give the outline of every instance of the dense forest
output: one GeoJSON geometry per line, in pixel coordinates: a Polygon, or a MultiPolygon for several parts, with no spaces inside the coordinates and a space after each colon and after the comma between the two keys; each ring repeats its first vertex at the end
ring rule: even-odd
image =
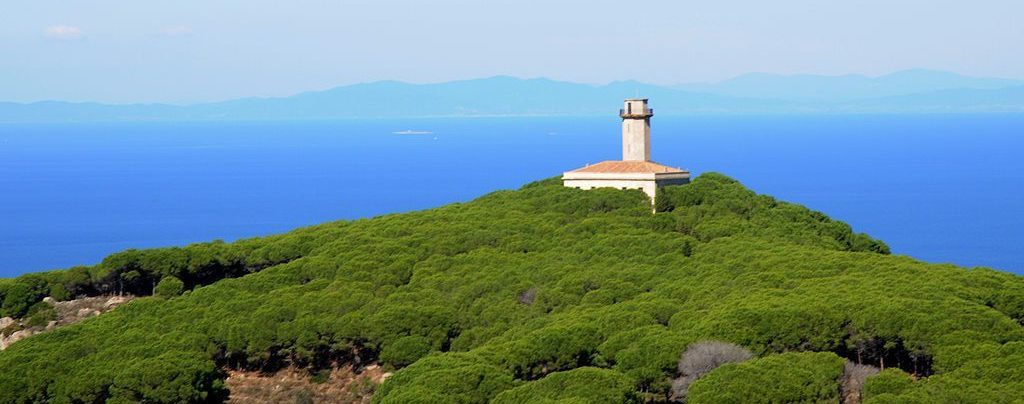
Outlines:
{"type": "Polygon", "coordinates": [[[226,369],[273,370],[295,365],[315,372],[330,367],[378,363],[395,372],[373,394],[377,403],[662,402],[841,402],[845,380],[861,374],[861,399],[869,403],[1024,402],[1024,278],[988,269],[929,264],[889,253],[888,246],[820,213],[753,192],[721,174],[704,174],[690,184],[661,189],[654,214],[641,191],[567,189],[554,178],[431,210],[323,224],[272,237],[117,253],[96,265],[0,280],[0,316],[46,318],[45,296],[63,300],[86,296],[123,293],[144,296],[98,317],[19,341],[0,353],[0,402],[219,402],[231,396],[223,381],[226,369]]]}

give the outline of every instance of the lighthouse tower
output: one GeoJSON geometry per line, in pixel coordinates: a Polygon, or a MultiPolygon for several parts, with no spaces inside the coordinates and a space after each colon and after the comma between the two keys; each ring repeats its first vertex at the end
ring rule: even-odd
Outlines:
{"type": "Polygon", "coordinates": [[[625,99],[624,108],[620,110],[619,114],[622,119],[622,126],[623,146],[622,157],[623,161],[651,161],[650,121],[654,114],[653,109],[648,108],[648,99],[625,99]]]}
{"type": "Polygon", "coordinates": [[[653,109],[649,108],[647,99],[626,99],[623,108],[619,110],[619,115],[622,120],[622,160],[608,160],[563,173],[563,186],[584,189],[602,188],[641,189],[650,197],[653,203],[658,188],[663,186],[687,184],[691,176],[688,171],[655,163],[651,159],[650,123],[654,113],[653,109]]]}

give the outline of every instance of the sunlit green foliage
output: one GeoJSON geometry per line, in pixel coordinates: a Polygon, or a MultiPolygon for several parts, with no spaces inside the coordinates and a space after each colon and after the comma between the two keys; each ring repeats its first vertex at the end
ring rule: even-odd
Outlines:
{"type": "Polygon", "coordinates": [[[582,367],[571,370],[552,373],[539,380],[502,392],[492,402],[496,404],[540,403],[574,402],[596,404],[604,403],[613,404],[628,402],[639,402],[635,394],[633,380],[613,370],[588,367],[582,367]]]}
{"type": "Polygon", "coordinates": [[[301,257],[335,235],[335,231],[342,223],[331,225],[308,227],[283,235],[264,238],[242,240],[229,244],[219,241],[195,244],[182,248],[167,248],[144,250],[128,250],[108,256],[102,263],[92,267],[80,266],[66,270],[29,274],[13,279],[3,279],[0,285],[0,316],[22,317],[32,305],[47,296],[60,300],[68,300],[76,297],[110,294],[154,295],[157,284],[165,277],[175,277],[182,281],[184,289],[208,284],[227,277],[237,277],[301,257]]]}
{"type": "Polygon", "coordinates": [[[874,399],[882,401],[893,400],[898,395],[912,388],[913,382],[910,375],[898,369],[889,368],[870,378],[869,377],[862,393],[862,397],[866,399],[874,399]]]}
{"type": "Polygon", "coordinates": [[[155,295],[167,298],[173,297],[182,294],[184,290],[184,284],[181,280],[174,276],[164,276],[158,283],[154,290],[155,295]]]}
{"type": "Polygon", "coordinates": [[[695,404],[710,403],[745,403],[758,402],[787,403],[839,403],[839,379],[843,371],[843,359],[832,353],[791,352],[775,355],[770,355],[763,358],[741,363],[726,364],[697,380],[690,388],[687,402],[695,404]]]}
{"type": "Polygon", "coordinates": [[[499,393],[515,386],[514,379],[499,367],[476,355],[464,353],[449,353],[451,354],[428,356],[406,368],[407,372],[394,374],[394,382],[383,384],[375,394],[374,401],[381,403],[432,403],[445,402],[468,403],[484,403],[499,393]]]}
{"type": "Polygon", "coordinates": [[[398,370],[377,390],[374,399],[382,403],[515,401],[524,396],[562,402],[667,400],[680,355],[694,341],[724,341],[748,348],[758,359],[713,370],[693,385],[695,403],[724,388],[740,388],[765,395],[754,401],[813,401],[837,399],[842,359],[901,370],[916,377],[894,382],[889,371],[868,379],[868,401],[982,402],[1024,400],[1024,328],[1024,279],[998,271],[929,264],[889,254],[888,246],[814,211],[751,192],[722,174],[704,174],[689,185],[664,188],[659,213],[652,215],[650,201],[639,191],[567,189],[556,178],[436,209],[310,227],[274,237],[114,254],[99,265],[0,280],[3,312],[23,316],[45,295],[60,294],[62,298],[102,293],[152,294],[162,278],[180,278],[184,294],[170,299],[143,297],[96,318],[28,338],[0,353],[0,402],[213,401],[224,399],[222,367],[271,370],[290,364],[317,370],[336,364],[380,362],[398,370]]]}

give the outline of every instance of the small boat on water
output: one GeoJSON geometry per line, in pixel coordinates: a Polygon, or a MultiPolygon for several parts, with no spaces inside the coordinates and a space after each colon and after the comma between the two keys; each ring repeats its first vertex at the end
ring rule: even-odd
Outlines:
{"type": "Polygon", "coordinates": [[[406,130],[402,130],[404,131],[399,131],[393,132],[391,133],[398,135],[429,135],[434,133],[429,131],[428,131],[406,130]]]}

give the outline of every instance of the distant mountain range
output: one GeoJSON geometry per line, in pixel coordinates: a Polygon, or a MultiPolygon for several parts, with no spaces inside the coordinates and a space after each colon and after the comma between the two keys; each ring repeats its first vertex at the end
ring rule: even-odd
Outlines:
{"type": "Polygon", "coordinates": [[[359,84],[277,98],[252,98],[182,106],[162,104],[136,104],[120,105],[50,101],[31,103],[0,103],[0,122],[149,121],[182,120],[257,120],[365,118],[386,117],[602,115],[613,113],[624,98],[640,95],[651,99],[656,112],[662,115],[712,114],[866,113],[911,113],[1024,112],[1024,81],[963,76],[953,73],[925,70],[909,70],[878,77],[749,74],[717,83],[662,86],[632,81],[624,81],[598,86],[541,79],[522,79],[502,76],[489,78],[431,84],[414,84],[392,81],[359,84]]]}
{"type": "Polygon", "coordinates": [[[877,77],[858,75],[828,76],[814,75],[776,75],[760,73],[747,74],[728,80],[711,84],[685,84],[672,87],[683,90],[738,97],[764,98],[816,102],[848,102],[888,97],[931,93],[939,91],[956,90],[992,90],[1024,85],[1024,81],[1003,79],[970,77],[948,72],[919,69],[902,71],[877,77]]]}

